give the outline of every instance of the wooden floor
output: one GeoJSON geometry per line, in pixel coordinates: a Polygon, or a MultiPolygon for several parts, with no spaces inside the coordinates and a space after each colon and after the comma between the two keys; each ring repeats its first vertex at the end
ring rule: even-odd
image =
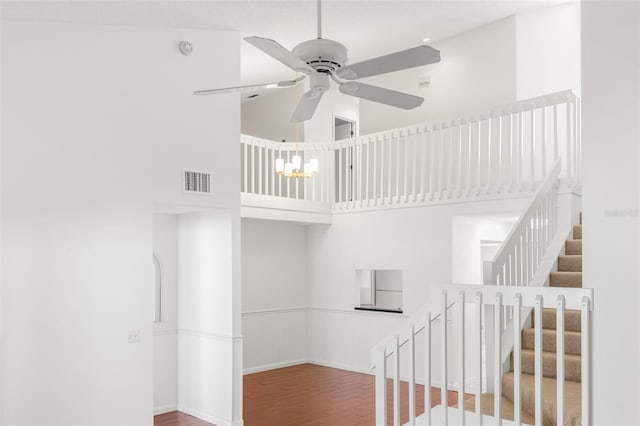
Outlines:
{"type": "MultiPolygon", "coordinates": [[[[307,364],[269,371],[244,376],[244,416],[244,422],[246,426],[296,425],[325,426],[358,425],[373,425],[375,417],[374,384],[374,376],[307,364]]],[[[174,412],[155,417],[155,426],[210,426],[211,424],[179,412],[174,412]]],[[[405,381],[401,385],[401,424],[408,422],[408,385],[405,381]]],[[[418,415],[424,412],[424,387],[418,384],[416,393],[418,415]]],[[[440,389],[432,388],[431,406],[440,405],[440,389]]],[[[448,392],[448,403],[451,407],[457,403],[457,392],[448,392]]],[[[392,409],[389,401],[388,411],[389,415],[388,422],[392,422],[392,409]]],[[[392,383],[389,379],[388,386],[389,395],[392,390],[392,383]]]]}

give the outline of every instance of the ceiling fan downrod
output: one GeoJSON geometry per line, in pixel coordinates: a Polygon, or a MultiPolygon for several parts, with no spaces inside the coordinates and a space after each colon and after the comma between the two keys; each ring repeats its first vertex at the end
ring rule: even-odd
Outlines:
{"type": "Polygon", "coordinates": [[[321,0],[317,0],[317,38],[320,39],[322,38],[321,27],[322,20],[321,7],[321,0]]]}

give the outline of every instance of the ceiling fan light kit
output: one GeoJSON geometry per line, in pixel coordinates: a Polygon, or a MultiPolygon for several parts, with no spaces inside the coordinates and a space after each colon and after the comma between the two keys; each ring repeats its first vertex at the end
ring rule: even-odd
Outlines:
{"type": "Polygon", "coordinates": [[[440,62],[440,52],[429,46],[423,45],[349,65],[347,48],[339,42],[321,38],[321,0],[317,0],[318,38],[300,43],[291,52],[272,39],[253,36],[244,38],[249,43],[293,70],[304,75],[295,79],[262,85],[255,85],[197,91],[194,95],[204,95],[261,89],[269,87],[289,87],[300,83],[307,75],[310,79],[310,89],[303,94],[291,118],[291,122],[302,122],[311,119],[324,93],[331,88],[331,79],[337,84],[341,93],[352,96],[408,110],[420,106],[424,100],[420,97],[355,81],[355,80],[440,62]]]}

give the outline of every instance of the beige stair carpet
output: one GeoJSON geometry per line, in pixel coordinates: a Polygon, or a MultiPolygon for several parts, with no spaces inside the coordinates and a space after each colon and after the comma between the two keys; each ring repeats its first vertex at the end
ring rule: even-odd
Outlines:
{"type": "MultiPolygon", "coordinates": [[[[576,426],[581,424],[581,316],[579,311],[566,310],[564,315],[565,401],[565,426],[576,426]]],[[[556,376],[557,358],[556,309],[543,309],[542,315],[543,383],[543,425],[557,425],[557,402],[556,398],[557,386],[556,376]]],[[[522,367],[521,386],[521,413],[523,424],[535,424],[535,386],[534,382],[535,360],[535,328],[527,328],[522,331],[521,346],[521,363],[522,367]]],[[[549,282],[552,287],[565,287],[578,288],[582,287],[582,223],[573,226],[573,238],[565,243],[565,254],[558,257],[558,271],[550,273],[549,282]]],[[[503,375],[502,386],[502,418],[509,420],[513,420],[515,394],[514,393],[513,352],[511,358],[511,371],[503,375]]],[[[482,394],[483,403],[482,410],[485,415],[493,415],[494,394],[482,394]]],[[[465,403],[465,410],[475,411],[475,398],[470,398],[465,403]]]]}

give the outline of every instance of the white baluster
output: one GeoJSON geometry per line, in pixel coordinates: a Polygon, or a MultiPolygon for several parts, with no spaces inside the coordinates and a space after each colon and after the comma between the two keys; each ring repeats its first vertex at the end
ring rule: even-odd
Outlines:
{"type": "Polygon", "coordinates": [[[444,155],[445,149],[445,143],[444,139],[445,129],[445,123],[442,123],[440,130],[440,143],[438,169],[438,198],[443,199],[444,184],[445,154],[444,155]]]}
{"type": "Polygon", "coordinates": [[[338,197],[337,201],[339,209],[342,209],[343,195],[343,184],[345,180],[345,176],[343,175],[343,171],[342,164],[343,160],[342,147],[338,144],[338,163],[337,167],[338,173],[338,197]]]}
{"type": "MultiPolygon", "coordinates": [[[[408,169],[409,161],[408,163],[409,140],[409,135],[403,131],[399,134],[399,140],[402,139],[402,145],[404,148],[404,161],[402,166],[404,174],[403,179],[403,187],[404,185],[403,194],[403,202],[407,203],[409,199],[408,194],[408,169]]],[[[398,194],[398,202],[400,203],[401,198],[398,194]]],[[[399,144],[400,147],[400,141],[399,144]]]]}
{"type": "Polygon", "coordinates": [[[556,367],[557,371],[556,377],[557,383],[557,399],[556,403],[557,409],[557,424],[564,425],[564,396],[565,362],[564,364],[565,354],[565,340],[564,335],[565,330],[564,321],[565,301],[564,296],[559,295],[556,304],[556,351],[557,363],[556,367]]]}
{"type": "Polygon", "coordinates": [[[581,368],[581,401],[582,413],[581,417],[583,426],[592,426],[592,368],[591,364],[592,350],[591,335],[592,331],[591,322],[591,303],[589,297],[582,297],[581,308],[581,359],[582,363],[581,368]]]}
{"type": "Polygon", "coordinates": [[[459,383],[460,383],[458,395],[458,407],[461,418],[461,425],[465,426],[465,409],[464,405],[465,395],[465,292],[460,290],[458,302],[459,304],[458,320],[460,325],[459,338],[458,345],[460,346],[458,350],[460,355],[459,362],[459,383]]]}
{"type": "Polygon", "coordinates": [[[458,159],[457,173],[456,184],[456,197],[461,197],[462,193],[462,166],[463,162],[462,159],[463,155],[462,144],[462,127],[463,129],[462,120],[457,127],[458,131],[458,151],[457,155],[458,159]]]}
{"type": "Polygon", "coordinates": [[[407,344],[409,356],[408,373],[408,380],[409,414],[409,425],[416,425],[416,398],[415,375],[415,326],[413,323],[410,327],[410,332],[407,344]]]}
{"type": "Polygon", "coordinates": [[[248,167],[247,146],[247,142],[246,138],[242,138],[242,150],[243,154],[242,158],[243,170],[243,192],[247,193],[248,191],[248,167]]]}
{"type": "Polygon", "coordinates": [[[476,294],[475,303],[475,327],[477,356],[476,361],[477,380],[475,400],[475,404],[476,420],[478,425],[482,426],[483,421],[482,408],[482,386],[483,382],[482,377],[483,364],[482,359],[482,307],[483,304],[482,299],[482,292],[478,291],[476,294]]]}
{"type": "Polygon", "coordinates": [[[436,130],[435,126],[432,126],[428,133],[429,155],[428,183],[429,191],[429,199],[432,200],[434,199],[435,187],[435,172],[436,168],[435,153],[435,140],[434,133],[436,130]]]}
{"type": "Polygon", "coordinates": [[[447,178],[445,184],[445,189],[447,196],[449,199],[452,197],[453,189],[453,144],[453,136],[455,123],[452,121],[449,126],[449,139],[447,145],[448,160],[447,169],[447,178]]]}
{"type": "Polygon", "coordinates": [[[541,154],[542,178],[546,177],[547,173],[547,160],[546,155],[547,133],[547,122],[546,118],[547,112],[544,106],[541,109],[541,125],[542,129],[541,130],[542,134],[541,149],[541,154]]]}
{"type": "Polygon", "coordinates": [[[441,327],[441,403],[443,410],[443,421],[444,425],[448,425],[448,381],[447,366],[448,362],[447,331],[448,314],[447,310],[448,306],[447,297],[447,291],[443,289],[442,293],[441,316],[440,314],[441,327]]]}
{"type": "Polygon", "coordinates": [[[417,133],[414,132],[412,135],[412,142],[413,154],[412,158],[413,162],[412,167],[412,202],[415,203],[417,202],[417,144],[417,133]]]}
{"type": "Polygon", "coordinates": [[[251,193],[255,194],[255,185],[256,181],[255,170],[256,170],[255,163],[255,145],[252,140],[251,147],[251,193]]]}
{"type": "Polygon", "coordinates": [[[357,194],[357,198],[360,208],[362,208],[364,195],[363,192],[364,185],[363,178],[363,160],[364,148],[363,139],[359,138],[357,142],[357,156],[358,182],[357,187],[358,189],[357,194]]]}
{"type": "MultiPolygon", "coordinates": [[[[366,200],[366,205],[369,206],[370,204],[371,197],[369,189],[370,183],[372,179],[370,172],[370,161],[371,137],[368,137],[366,145],[366,152],[365,165],[366,169],[365,180],[365,193],[364,197],[366,200]]],[[[361,203],[361,208],[363,205],[361,203]]]]}
{"type": "Polygon", "coordinates": [[[567,101],[566,106],[566,161],[565,159],[566,176],[569,180],[573,177],[572,168],[572,143],[573,145],[572,136],[571,111],[571,103],[567,101]]]}
{"type": "Polygon", "coordinates": [[[420,157],[421,155],[420,170],[421,175],[420,182],[420,187],[421,201],[424,202],[426,197],[425,198],[426,186],[425,180],[426,178],[425,174],[427,167],[427,152],[426,133],[424,129],[417,129],[417,135],[419,135],[420,145],[420,157]]]}
{"type": "Polygon", "coordinates": [[[502,174],[503,174],[503,141],[503,117],[501,114],[498,118],[498,141],[497,164],[497,175],[496,192],[501,192],[503,178],[502,174]]]}
{"type": "Polygon", "coordinates": [[[518,113],[518,123],[519,127],[518,132],[518,168],[517,166],[518,174],[518,191],[523,191],[523,180],[524,172],[523,174],[524,154],[524,117],[521,109],[518,113]]]}
{"type": "MultiPolygon", "coordinates": [[[[291,178],[286,178],[286,197],[288,198],[292,198],[291,195],[291,186],[290,184],[291,178]]],[[[290,147],[286,147],[287,151],[287,161],[285,161],[291,163],[291,152],[289,148],[290,147]]]]}
{"type": "Polygon", "coordinates": [[[400,426],[400,340],[398,335],[395,339],[394,364],[393,391],[393,420],[394,426],[400,426]]]}
{"type": "Polygon", "coordinates": [[[478,122],[478,129],[477,152],[477,166],[475,195],[480,195],[481,188],[482,182],[482,121],[479,117],[478,122]]]}
{"type": "Polygon", "coordinates": [[[501,349],[502,343],[502,320],[501,316],[502,308],[502,294],[497,292],[496,296],[494,310],[494,333],[494,375],[494,416],[497,420],[498,426],[502,425],[501,407],[502,393],[502,353],[501,349]]]}
{"type": "Polygon", "coordinates": [[[470,119],[467,125],[467,152],[468,156],[467,161],[467,174],[466,195],[467,197],[471,195],[472,181],[472,123],[470,119]]]}
{"type": "Polygon", "coordinates": [[[376,415],[376,426],[386,426],[387,422],[387,400],[386,377],[386,348],[383,346],[379,346],[376,350],[376,373],[375,377],[376,415]]]}
{"type": "Polygon", "coordinates": [[[536,178],[535,169],[535,134],[536,136],[535,129],[535,110],[532,108],[530,111],[530,180],[530,188],[532,191],[535,187],[535,176],[536,178]]]}
{"type": "Polygon", "coordinates": [[[373,204],[377,206],[377,196],[376,191],[377,187],[376,182],[377,184],[377,164],[378,138],[376,137],[373,147],[373,169],[372,190],[372,194],[373,204]]]}
{"type": "Polygon", "coordinates": [[[432,397],[431,380],[431,313],[428,311],[425,316],[425,373],[424,396],[424,403],[426,423],[427,426],[431,426],[431,401],[432,397]]]}
{"type": "Polygon", "coordinates": [[[263,189],[263,142],[259,141],[257,145],[258,151],[258,193],[260,194],[264,194],[263,189]]]}
{"type": "Polygon", "coordinates": [[[493,175],[492,171],[493,163],[492,159],[493,155],[493,139],[492,134],[493,136],[492,125],[492,119],[490,115],[487,120],[487,187],[486,192],[487,194],[491,191],[493,175]]]}
{"type": "Polygon", "coordinates": [[[384,174],[385,166],[385,139],[386,139],[383,135],[380,140],[380,197],[380,204],[384,204],[385,199],[384,194],[384,182],[385,172],[384,174]]]}
{"type": "MultiPolygon", "coordinates": [[[[392,133],[390,138],[388,140],[388,145],[389,149],[388,156],[388,181],[387,183],[388,189],[387,193],[388,197],[387,204],[392,204],[393,200],[392,185],[392,176],[393,168],[392,163],[393,155],[393,138],[395,137],[395,133],[392,133]]],[[[396,169],[396,174],[400,170],[396,169]]]]}
{"type": "Polygon", "coordinates": [[[534,360],[535,364],[534,369],[535,393],[535,426],[543,426],[543,393],[542,386],[543,380],[542,335],[542,312],[543,300],[541,294],[535,297],[534,314],[535,326],[534,335],[535,344],[534,342],[534,360]]]}
{"type": "Polygon", "coordinates": [[[513,356],[514,368],[514,420],[516,426],[521,426],[521,376],[522,372],[521,363],[521,335],[522,331],[521,316],[522,298],[520,294],[516,294],[514,305],[513,329],[514,337],[514,352],[513,356]]]}

